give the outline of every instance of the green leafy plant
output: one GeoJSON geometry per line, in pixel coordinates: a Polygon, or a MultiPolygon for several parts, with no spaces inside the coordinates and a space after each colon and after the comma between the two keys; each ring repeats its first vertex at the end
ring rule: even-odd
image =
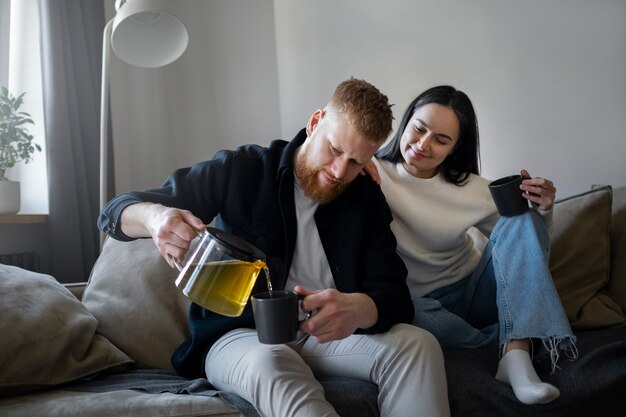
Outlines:
{"type": "Polygon", "coordinates": [[[41,147],[36,144],[32,144],[33,136],[28,133],[27,125],[35,125],[32,120],[30,114],[18,111],[23,102],[24,93],[16,97],[10,94],[7,88],[2,87],[0,94],[0,180],[7,180],[5,175],[8,168],[12,168],[17,163],[23,161],[27,163],[31,160],[35,151],[41,151],[41,147]]]}

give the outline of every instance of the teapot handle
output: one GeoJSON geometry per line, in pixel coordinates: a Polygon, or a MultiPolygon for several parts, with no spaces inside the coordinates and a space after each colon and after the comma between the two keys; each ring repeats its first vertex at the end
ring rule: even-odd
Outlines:
{"type": "MultiPolygon", "coordinates": [[[[172,260],[175,266],[178,270],[178,271],[182,271],[183,267],[180,262],[177,258],[172,258],[172,260]]],[[[206,232],[206,230],[202,230],[204,231],[196,231],[198,237],[202,238],[206,232]]]]}
{"type": "Polygon", "coordinates": [[[175,266],[178,270],[178,271],[182,271],[183,268],[179,261],[175,258],[172,259],[175,266]]]}

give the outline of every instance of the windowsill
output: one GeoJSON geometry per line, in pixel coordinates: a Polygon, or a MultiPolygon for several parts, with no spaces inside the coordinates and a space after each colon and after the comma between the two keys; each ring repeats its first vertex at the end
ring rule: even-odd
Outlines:
{"type": "Polygon", "coordinates": [[[0,214],[0,224],[42,224],[47,223],[48,219],[48,215],[44,214],[0,214]]]}

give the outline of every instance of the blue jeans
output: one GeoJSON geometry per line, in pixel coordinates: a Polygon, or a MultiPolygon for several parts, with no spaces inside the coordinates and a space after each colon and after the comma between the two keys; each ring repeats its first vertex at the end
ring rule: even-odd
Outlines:
{"type": "Polygon", "coordinates": [[[422,297],[413,297],[416,312],[413,324],[434,334],[444,349],[473,348],[505,343],[514,339],[539,339],[550,353],[553,367],[558,359],[559,349],[565,349],[572,358],[576,356],[575,339],[549,271],[549,252],[550,242],[545,222],[535,210],[529,210],[526,214],[512,217],[501,217],[494,229],[480,261],[473,273],[458,282],[436,290],[422,297]]]}

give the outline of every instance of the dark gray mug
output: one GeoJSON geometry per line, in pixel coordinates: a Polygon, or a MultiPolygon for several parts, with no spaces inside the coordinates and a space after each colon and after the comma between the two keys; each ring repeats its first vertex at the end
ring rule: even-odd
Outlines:
{"type": "Polygon", "coordinates": [[[296,292],[288,290],[275,290],[270,297],[269,292],[254,294],[251,298],[253,311],[259,342],[266,344],[277,344],[288,343],[296,339],[299,327],[299,298],[296,292]]]}
{"type": "Polygon", "coordinates": [[[521,175],[511,175],[494,181],[489,184],[489,189],[498,211],[500,215],[510,217],[522,214],[529,209],[528,201],[523,196],[523,191],[519,188],[523,179],[521,175]]]}

